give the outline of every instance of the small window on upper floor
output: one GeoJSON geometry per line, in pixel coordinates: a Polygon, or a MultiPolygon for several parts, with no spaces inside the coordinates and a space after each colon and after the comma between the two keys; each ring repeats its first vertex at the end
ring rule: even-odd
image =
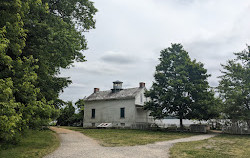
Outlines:
{"type": "Polygon", "coordinates": [[[140,98],[141,104],[143,101],[143,96],[144,95],[140,94],[140,98]]]}

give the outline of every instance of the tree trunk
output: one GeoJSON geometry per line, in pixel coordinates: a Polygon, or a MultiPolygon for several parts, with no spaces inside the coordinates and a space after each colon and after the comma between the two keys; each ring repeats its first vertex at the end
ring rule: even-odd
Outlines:
{"type": "Polygon", "coordinates": [[[180,129],[182,132],[184,128],[183,127],[183,118],[184,117],[180,116],[180,129]]]}
{"type": "Polygon", "coordinates": [[[250,129],[250,120],[247,120],[247,124],[249,129],[250,129]]]}
{"type": "Polygon", "coordinates": [[[239,129],[238,124],[236,119],[232,119],[231,122],[232,120],[232,128],[231,132],[233,132],[230,134],[240,134],[238,133],[239,129]]]}

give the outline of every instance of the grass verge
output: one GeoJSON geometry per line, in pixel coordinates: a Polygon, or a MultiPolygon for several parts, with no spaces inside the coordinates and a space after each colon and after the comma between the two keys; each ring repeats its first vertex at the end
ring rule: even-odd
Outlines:
{"type": "Polygon", "coordinates": [[[40,158],[52,152],[57,148],[58,148],[60,143],[59,139],[56,134],[52,131],[48,130],[39,131],[35,130],[26,130],[25,134],[17,145],[8,145],[8,148],[6,149],[2,146],[6,146],[6,144],[0,144],[0,157],[3,158],[40,158]]]}
{"type": "Polygon", "coordinates": [[[156,142],[159,141],[163,141],[170,140],[187,137],[195,135],[196,134],[188,133],[168,132],[158,131],[140,130],[120,129],[84,129],[81,127],[61,127],[64,128],[69,129],[81,132],[82,133],[99,141],[102,146],[107,146],[111,147],[116,146],[126,146],[143,145],[156,142]]]}
{"type": "Polygon", "coordinates": [[[220,135],[206,140],[191,142],[181,143],[175,144],[173,148],[170,149],[170,152],[171,158],[202,158],[200,157],[209,158],[236,158],[234,157],[241,158],[249,158],[250,154],[250,136],[232,135],[220,135]]]}

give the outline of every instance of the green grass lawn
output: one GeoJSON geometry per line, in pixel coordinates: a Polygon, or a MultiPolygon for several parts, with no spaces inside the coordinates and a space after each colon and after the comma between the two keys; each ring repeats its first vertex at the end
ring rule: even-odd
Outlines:
{"type": "Polygon", "coordinates": [[[163,141],[181,138],[192,136],[195,134],[189,133],[168,132],[158,131],[140,130],[120,129],[84,129],[81,127],[62,127],[69,129],[81,132],[82,133],[99,141],[101,145],[106,146],[128,146],[139,145],[143,145],[156,142],[159,141],[163,141]]]}
{"type": "Polygon", "coordinates": [[[174,145],[174,147],[170,149],[170,154],[172,158],[249,158],[250,156],[250,136],[230,135],[220,135],[206,140],[205,140],[193,142],[179,143],[174,145]]]}
{"type": "Polygon", "coordinates": [[[38,131],[32,130],[27,130],[26,134],[22,137],[20,142],[16,145],[8,145],[8,149],[4,149],[3,144],[0,144],[0,157],[3,158],[40,158],[53,151],[58,147],[60,143],[59,139],[55,133],[49,130],[38,131]]]}

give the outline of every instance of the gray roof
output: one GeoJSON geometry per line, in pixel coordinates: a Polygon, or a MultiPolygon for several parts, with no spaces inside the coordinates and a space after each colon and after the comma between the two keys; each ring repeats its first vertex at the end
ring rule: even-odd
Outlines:
{"type": "Polygon", "coordinates": [[[121,81],[117,80],[112,83],[124,83],[121,81]]]}
{"type": "Polygon", "coordinates": [[[135,87],[137,88],[132,88],[124,89],[118,92],[112,93],[112,91],[111,90],[105,91],[101,91],[94,93],[93,93],[84,100],[86,101],[90,101],[105,100],[109,100],[126,99],[130,99],[135,98],[135,96],[144,88],[135,87]]]}

